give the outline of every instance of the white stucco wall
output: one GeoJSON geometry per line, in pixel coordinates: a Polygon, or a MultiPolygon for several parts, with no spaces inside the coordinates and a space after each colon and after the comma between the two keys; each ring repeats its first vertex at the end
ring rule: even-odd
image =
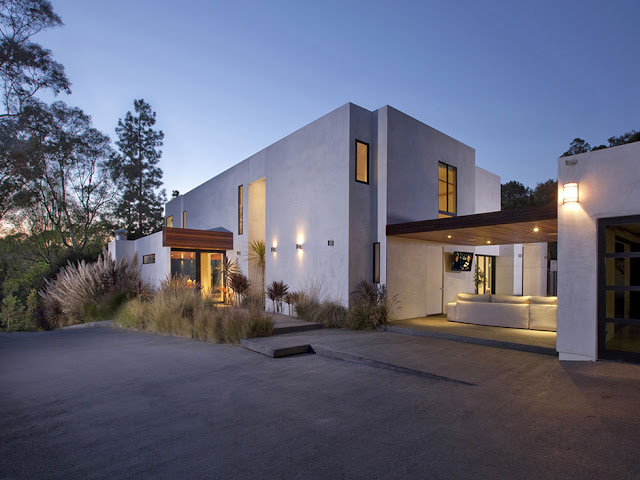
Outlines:
{"type": "Polygon", "coordinates": [[[119,262],[123,257],[130,261],[137,256],[137,260],[140,266],[140,273],[143,280],[154,287],[158,287],[162,281],[170,275],[170,247],[162,247],[162,231],[146,236],[136,240],[114,240],[108,244],[108,251],[111,256],[119,262]],[[143,264],[143,255],[155,254],[155,263],[147,264],[143,264]]]}
{"type": "Polygon", "coordinates": [[[474,213],[481,213],[497,211],[501,210],[501,180],[499,176],[477,166],[475,168],[475,209],[474,213]]]}
{"type": "Polygon", "coordinates": [[[559,204],[558,209],[558,318],[557,349],[561,360],[595,360],[597,356],[597,219],[640,214],[640,142],[558,159],[559,204]],[[579,182],[579,203],[562,204],[562,185],[570,182],[579,182]],[[576,161],[576,165],[567,165],[566,160],[576,161]]]}
{"type": "Polygon", "coordinates": [[[547,292],[547,243],[539,243],[537,244],[525,244],[523,247],[522,281],[523,283],[522,287],[523,295],[529,295],[546,296],[547,292]]]}
{"type": "Polygon", "coordinates": [[[495,267],[496,283],[496,294],[513,295],[522,295],[523,277],[523,244],[516,244],[514,245],[499,245],[499,255],[496,259],[495,267]]]}

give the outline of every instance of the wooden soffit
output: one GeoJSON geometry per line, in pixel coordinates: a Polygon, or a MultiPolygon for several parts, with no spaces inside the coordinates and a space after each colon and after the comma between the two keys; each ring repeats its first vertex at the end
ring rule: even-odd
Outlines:
{"type": "Polygon", "coordinates": [[[165,227],[163,230],[163,246],[168,247],[189,249],[202,250],[233,250],[233,232],[203,230],[176,228],[165,227]]]}
{"type": "Polygon", "coordinates": [[[557,241],[557,208],[555,204],[550,206],[501,211],[455,217],[394,224],[386,225],[386,236],[401,237],[428,241],[434,243],[477,246],[488,245],[553,242],[557,241]]]}

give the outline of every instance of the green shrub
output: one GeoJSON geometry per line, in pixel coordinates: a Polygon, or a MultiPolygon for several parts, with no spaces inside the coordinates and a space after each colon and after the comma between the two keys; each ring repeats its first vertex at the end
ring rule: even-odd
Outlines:
{"type": "Polygon", "coordinates": [[[317,307],[313,315],[313,319],[315,322],[322,323],[325,328],[344,328],[348,311],[341,303],[334,301],[325,301],[317,307]]]}
{"type": "Polygon", "coordinates": [[[149,313],[148,307],[149,303],[139,298],[132,298],[121,306],[116,313],[114,320],[115,324],[126,328],[145,329],[147,324],[147,320],[149,313]]]}
{"type": "Polygon", "coordinates": [[[22,307],[18,298],[11,294],[3,298],[0,310],[0,323],[3,329],[10,331],[13,330],[20,330],[21,328],[23,312],[22,307]]]}

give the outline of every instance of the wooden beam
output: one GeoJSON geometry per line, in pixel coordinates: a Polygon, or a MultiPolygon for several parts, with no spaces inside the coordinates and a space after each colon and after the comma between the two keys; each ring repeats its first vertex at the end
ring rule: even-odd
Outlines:
{"type": "Polygon", "coordinates": [[[228,232],[188,229],[164,227],[163,232],[163,246],[168,247],[201,250],[220,250],[222,251],[233,250],[233,232],[228,232]]]}

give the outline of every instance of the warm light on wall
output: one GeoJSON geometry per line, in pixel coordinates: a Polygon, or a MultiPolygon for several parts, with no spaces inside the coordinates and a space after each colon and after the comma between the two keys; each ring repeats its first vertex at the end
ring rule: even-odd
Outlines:
{"type": "Polygon", "coordinates": [[[579,202],[579,186],[577,182],[573,182],[571,183],[565,183],[563,186],[563,204],[570,203],[575,203],[579,202]]]}

